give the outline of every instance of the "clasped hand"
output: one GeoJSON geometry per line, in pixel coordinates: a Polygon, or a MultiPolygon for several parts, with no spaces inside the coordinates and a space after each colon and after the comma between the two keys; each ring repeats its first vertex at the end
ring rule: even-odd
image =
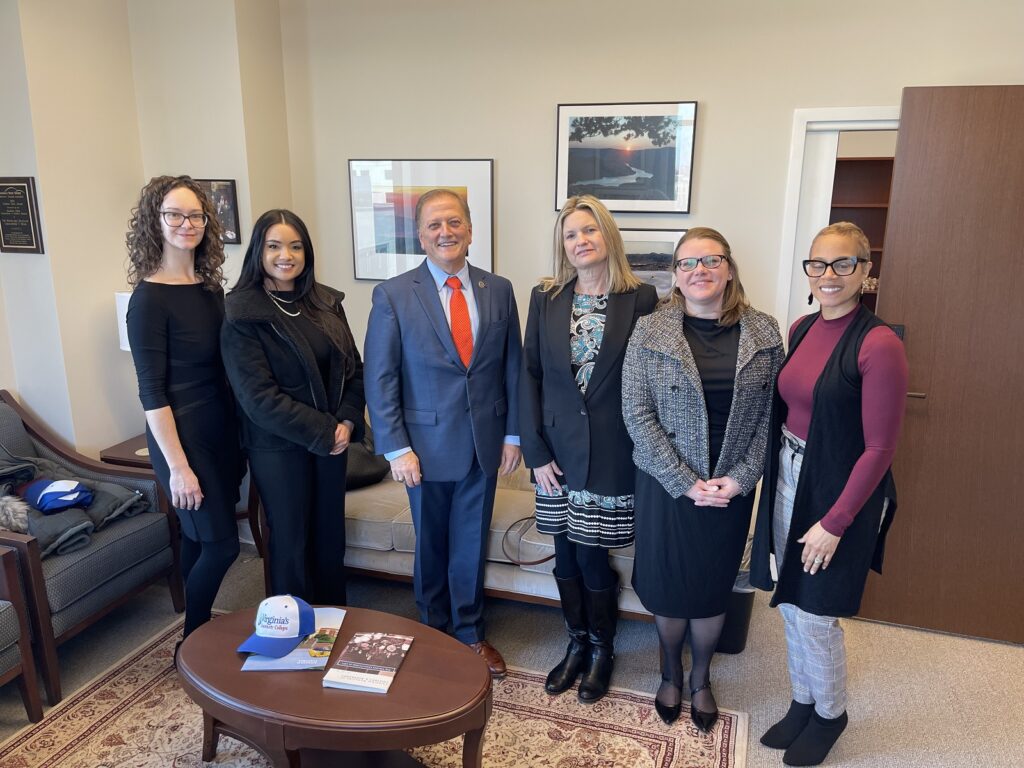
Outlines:
{"type": "Polygon", "coordinates": [[[720,478],[713,478],[706,481],[698,479],[685,495],[694,501],[695,506],[702,507],[712,507],[723,508],[728,506],[730,500],[740,493],[741,489],[737,481],[728,476],[720,478]]]}
{"type": "Polygon", "coordinates": [[[349,421],[344,421],[337,424],[334,435],[334,444],[329,455],[338,455],[342,453],[349,447],[352,431],[352,426],[349,421]]]}

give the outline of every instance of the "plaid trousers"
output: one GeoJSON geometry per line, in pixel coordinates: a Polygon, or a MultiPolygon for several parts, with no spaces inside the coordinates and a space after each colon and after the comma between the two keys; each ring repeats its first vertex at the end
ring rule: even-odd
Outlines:
{"type": "MultiPolygon", "coordinates": [[[[788,665],[794,700],[804,704],[813,703],[818,716],[831,719],[838,717],[846,710],[847,665],[843,630],[837,617],[810,614],[791,604],[783,603],[779,607],[783,617],[787,649],[788,665]]],[[[802,464],[804,442],[791,433],[783,425],[783,439],[779,459],[779,470],[773,522],[774,542],[778,572],[781,573],[789,532],[797,484],[802,464]]],[[[792,555],[798,557],[801,551],[795,547],[792,555]]]]}

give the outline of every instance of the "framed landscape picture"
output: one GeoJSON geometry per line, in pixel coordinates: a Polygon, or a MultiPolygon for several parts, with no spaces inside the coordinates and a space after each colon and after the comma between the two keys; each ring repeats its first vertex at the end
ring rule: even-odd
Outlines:
{"type": "Polygon", "coordinates": [[[468,260],[474,265],[493,272],[493,159],[472,159],[468,160],[349,160],[349,175],[355,279],[384,280],[418,266],[426,256],[420,244],[415,221],[415,209],[420,196],[432,189],[443,188],[450,190],[466,201],[470,210],[473,230],[468,260]]]}
{"type": "Polygon", "coordinates": [[[657,289],[659,298],[663,298],[669,294],[674,284],[674,274],[673,265],[675,245],[685,233],[687,229],[667,230],[621,228],[627,259],[634,272],[641,280],[652,285],[657,289]]]}
{"type": "Polygon", "coordinates": [[[209,179],[195,179],[211,199],[223,230],[222,240],[226,244],[241,244],[239,213],[235,180],[209,179]]]}
{"type": "Polygon", "coordinates": [[[556,210],[560,209],[569,196],[587,194],[597,197],[613,212],[689,212],[697,103],[692,101],[606,104],[558,104],[557,133],[556,210]]]}

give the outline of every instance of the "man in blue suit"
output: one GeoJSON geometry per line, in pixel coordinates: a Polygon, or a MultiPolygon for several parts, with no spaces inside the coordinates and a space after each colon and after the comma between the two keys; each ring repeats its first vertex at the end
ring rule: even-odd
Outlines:
{"type": "Polygon", "coordinates": [[[515,297],[509,281],[468,264],[466,258],[472,239],[470,212],[464,200],[450,190],[434,189],[421,196],[416,207],[416,227],[427,258],[420,266],[375,287],[365,344],[364,382],[376,449],[390,461],[393,478],[406,484],[417,538],[414,571],[415,596],[422,623],[451,633],[483,657],[495,678],[505,675],[505,664],[499,652],[485,640],[482,613],[485,554],[498,474],[514,472],[520,461],[517,390],[521,356],[521,336],[515,297]]]}

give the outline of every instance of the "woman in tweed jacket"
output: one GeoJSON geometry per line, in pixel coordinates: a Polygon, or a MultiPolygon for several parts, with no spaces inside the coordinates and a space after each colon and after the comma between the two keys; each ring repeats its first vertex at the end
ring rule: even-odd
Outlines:
{"type": "Polygon", "coordinates": [[[677,245],[674,263],[675,286],[669,299],[653,314],[639,320],[628,347],[623,368],[623,416],[635,446],[634,459],[638,469],[635,496],[636,538],[633,585],[642,602],[655,616],[662,653],[662,682],[655,700],[657,712],[669,724],[679,716],[683,679],[682,644],[689,628],[693,660],[690,678],[691,717],[700,730],[709,730],[717,718],[717,706],[710,687],[710,663],[724,624],[726,609],[749,529],[755,486],[762,473],[775,380],[783,357],[781,336],[775,318],[750,308],[726,239],[714,229],[691,228],[677,245]]]}

